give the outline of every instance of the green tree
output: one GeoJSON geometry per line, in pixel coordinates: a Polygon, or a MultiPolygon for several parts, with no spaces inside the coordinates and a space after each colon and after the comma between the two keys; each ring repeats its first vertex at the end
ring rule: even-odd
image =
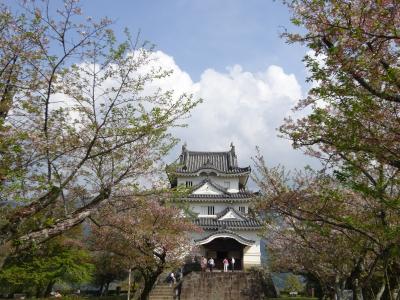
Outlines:
{"type": "Polygon", "coordinates": [[[38,247],[24,250],[16,256],[8,258],[5,263],[3,268],[0,272],[0,286],[2,290],[9,293],[16,292],[23,292],[40,297],[48,297],[55,283],[67,283],[74,284],[87,283],[91,280],[94,267],[91,261],[92,259],[89,252],[83,248],[79,241],[64,236],[60,236],[48,242],[42,244],[38,247]]]}
{"type": "Polygon", "coordinates": [[[299,293],[303,291],[304,287],[299,278],[299,277],[293,274],[289,274],[286,278],[285,283],[285,290],[289,292],[293,292],[291,291],[297,292],[299,293]]]}
{"type": "Polygon", "coordinates": [[[95,270],[93,276],[93,283],[99,287],[98,295],[106,295],[109,289],[109,285],[113,282],[117,280],[121,280],[125,279],[128,275],[128,268],[125,261],[122,257],[111,252],[103,251],[99,251],[95,252],[91,252],[94,260],[95,270]]]}
{"type": "Polygon", "coordinates": [[[19,11],[2,4],[0,28],[0,98],[1,102],[0,127],[0,197],[3,216],[0,225],[0,268],[8,256],[29,247],[33,243],[41,243],[81,223],[113,195],[118,194],[126,185],[133,186],[138,179],[154,174],[159,168],[160,158],[166,154],[177,141],[169,133],[170,128],[182,125],[181,121],[198,102],[189,95],[175,95],[173,91],[147,90],[148,85],[169,75],[170,71],[150,66],[153,59],[152,46],[131,38],[128,32],[124,41],[118,43],[111,28],[111,21],[106,18],[97,21],[83,16],[78,0],[64,0],[58,8],[50,1],[22,1],[19,11]]]}

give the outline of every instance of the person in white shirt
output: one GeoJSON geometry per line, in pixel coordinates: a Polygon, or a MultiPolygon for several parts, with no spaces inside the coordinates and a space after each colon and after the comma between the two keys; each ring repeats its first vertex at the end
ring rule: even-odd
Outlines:
{"type": "Polygon", "coordinates": [[[212,272],[215,265],[214,259],[211,257],[208,261],[208,267],[209,265],[210,272],[212,272]]]}
{"type": "Polygon", "coordinates": [[[172,271],[169,276],[170,285],[171,287],[174,283],[174,285],[176,284],[176,280],[175,275],[172,271]]]}
{"type": "Polygon", "coordinates": [[[234,270],[235,260],[233,256],[231,259],[231,267],[233,273],[234,270]]]}

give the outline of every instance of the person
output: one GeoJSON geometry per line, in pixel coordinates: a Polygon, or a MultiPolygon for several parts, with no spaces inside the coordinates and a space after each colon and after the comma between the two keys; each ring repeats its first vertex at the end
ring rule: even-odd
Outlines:
{"type": "Polygon", "coordinates": [[[182,279],[183,275],[183,271],[181,267],[176,273],[177,273],[176,276],[176,281],[178,282],[182,279]]]}
{"type": "Polygon", "coordinates": [[[227,272],[228,271],[228,267],[229,263],[227,258],[226,258],[223,260],[224,272],[227,272]]]}
{"type": "Polygon", "coordinates": [[[205,272],[207,267],[207,259],[203,256],[202,255],[200,262],[202,272],[205,272]]]}
{"type": "Polygon", "coordinates": [[[212,272],[215,264],[214,261],[215,260],[211,257],[208,262],[209,267],[210,271],[211,272],[212,272]]]}
{"type": "Polygon", "coordinates": [[[55,298],[61,298],[62,296],[60,292],[58,291],[56,291],[54,295],[55,298]]]}
{"type": "Polygon", "coordinates": [[[232,271],[233,273],[234,269],[235,260],[233,256],[231,259],[231,264],[232,271]]]}
{"type": "Polygon", "coordinates": [[[172,271],[169,276],[169,282],[170,284],[168,285],[173,286],[171,285],[176,283],[176,279],[174,274],[172,271]]]}

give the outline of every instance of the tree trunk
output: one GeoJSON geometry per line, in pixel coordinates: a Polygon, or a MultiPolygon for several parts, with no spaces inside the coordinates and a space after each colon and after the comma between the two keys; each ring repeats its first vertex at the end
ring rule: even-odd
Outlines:
{"type": "Polygon", "coordinates": [[[109,196],[112,190],[109,189],[105,189],[100,191],[98,195],[92,199],[90,203],[78,209],[71,215],[67,218],[59,221],[54,224],[50,227],[31,232],[19,237],[19,241],[28,243],[31,242],[41,243],[51,238],[59,235],[75,226],[80,224],[95,211],[96,208],[103,203],[108,201],[109,196]]]}
{"type": "Polygon", "coordinates": [[[363,300],[363,294],[362,287],[360,284],[360,280],[362,272],[363,274],[364,268],[364,264],[365,256],[360,256],[350,276],[351,283],[353,294],[353,299],[356,300],[363,300]]]}
{"type": "Polygon", "coordinates": [[[337,275],[335,279],[335,298],[336,300],[340,300],[344,299],[344,290],[346,281],[344,280],[340,280],[339,276],[337,275]]]}
{"type": "Polygon", "coordinates": [[[36,298],[43,298],[44,296],[45,291],[44,286],[40,285],[37,285],[36,288],[36,298]]]}
{"type": "Polygon", "coordinates": [[[386,282],[383,280],[382,284],[375,298],[375,300],[379,300],[381,299],[386,287],[386,282]]]}
{"type": "Polygon", "coordinates": [[[144,287],[140,296],[140,300],[147,300],[150,293],[152,289],[154,284],[156,281],[158,276],[151,276],[147,278],[145,278],[144,283],[144,287]]]}
{"type": "Polygon", "coordinates": [[[391,292],[392,293],[392,297],[390,297],[394,300],[396,300],[400,298],[400,282],[396,282],[398,283],[393,285],[395,285],[391,292]]]}
{"type": "Polygon", "coordinates": [[[164,270],[164,266],[162,265],[163,266],[159,266],[156,271],[153,271],[153,273],[150,269],[150,273],[145,274],[143,273],[142,272],[144,279],[144,287],[142,291],[140,296],[140,300],[147,300],[150,293],[156,281],[159,276],[163,271],[164,270]]]}
{"type": "Polygon", "coordinates": [[[164,271],[166,255],[166,252],[161,253],[161,254],[154,251],[153,250],[154,255],[158,257],[159,260],[158,263],[156,270],[149,269],[141,271],[142,275],[144,279],[144,287],[142,291],[140,296],[140,300],[147,300],[150,293],[156,281],[160,274],[164,271]]]}
{"type": "MultiPolygon", "coordinates": [[[[13,237],[9,238],[6,238],[0,242],[0,269],[3,267],[5,260],[17,250],[21,250],[29,246],[31,242],[40,244],[48,240],[61,234],[67,230],[80,224],[95,211],[96,207],[101,204],[108,201],[109,195],[111,191],[110,189],[104,189],[86,205],[78,209],[71,215],[64,219],[57,222],[50,227],[29,232],[19,237],[18,241],[23,243],[16,249],[13,245],[13,237]]],[[[0,236],[4,235],[8,236],[7,228],[3,226],[0,236]]]]}
{"type": "Polygon", "coordinates": [[[100,287],[98,291],[98,296],[102,296],[103,295],[103,291],[104,283],[103,280],[100,285],[100,287]]]}
{"type": "Polygon", "coordinates": [[[362,288],[359,283],[359,281],[357,278],[353,280],[353,299],[356,300],[363,300],[363,293],[362,288]]]}
{"type": "Polygon", "coordinates": [[[387,300],[394,300],[397,298],[395,294],[399,288],[400,286],[399,280],[397,276],[399,276],[397,274],[389,273],[388,267],[387,266],[384,273],[385,279],[386,287],[382,297],[382,299],[387,300]]]}
{"type": "Polygon", "coordinates": [[[319,298],[323,300],[330,298],[329,295],[329,293],[330,295],[329,290],[325,284],[321,284],[321,294],[319,298]]]}
{"type": "Polygon", "coordinates": [[[44,297],[49,297],[51,292],[52,292],[53,287],[55,283],[55,281],[50,281],[47,286],[46,290],[44,294],[44,297]]]}
{"type": "Polygon", "coordinates": [[[11,241],[6,241],[8,242],[2,243],[0,245],[0,270],[2,269],[7,258],[14,252],[14,248],[11,241]]]}
{"type": "Polygon", "coordinates": [[[104,291],[104,295],[107,296],[108,294],[109,286],[110,282],[106,282],[104,291]]]}

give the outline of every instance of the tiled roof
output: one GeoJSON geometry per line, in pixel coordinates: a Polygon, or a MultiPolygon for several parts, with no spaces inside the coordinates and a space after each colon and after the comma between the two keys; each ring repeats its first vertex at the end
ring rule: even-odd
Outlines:
{"type": "Polygon", "coordinates": [[[215,194],[190,194],[181,199],[182,201],[197,202],[206,202],[210,201],[219,202],[240,202],[249,201],[258,194],[256,193],[255,193],[243,190],[241,190],[237,193],[228,193],[219,195],[215,194]]]}
{"type": "Polygon", "coordinates": [[[210,234],[210,235],[204,237],[199,239],[196,239],[195,242],[198,243],[204,242],[208,239],[216,235],[222,235],[226,234],[230,236],[236,237],[238,241],[244,242],[248,244],[254,244],[255,242],[255,241],[248,239],[247,239],[243,237],[237,233],[229,230],[223,229],[224,230],[219,230],[210,234]]]}
{"type": "Polygon", "coordinates": [[[231,150],[222,152],[208,152],[190,151],[186,149],[186,145],[182,147],[182,152],[179,158],[179,167],[176,168],[175,173],[181,173],[188,174],[195,173],[202,169],[212,169],[218,172],[228,174],[246,174],[250,173],[251,169],[250,167],[240,168],[237,164],[237,159],[235,151],[235,147],[231,144],[231,150]]]}
{"type": "Polygon", "coordinates": [[[261,224],[258,220],[252,219],[247,219],[242,221],[236,220],[223,220],[221,221],[217,219],[213,218],[199,218],[195,219],[194,224],[203,228],[204,229],[212,230],[223,229],[230,229],[234,230],[245,229],[257,229],[261,228],[261,224]]]}
{"type": "Polygon", "coordinates": [[[191,190],[194,191],[199,188],[206,183],[210,184],[212,186],[223,194],[194,194],[192,193],[181,199],[184,201],[205,202],[211,200],[216,200],[220,202],[230,202],[236,200],[249,200],[259,194],[257,193],[251,192],[244,189],[239,190],[239,192],[229,193],[227,189],[217,184],[210,179],[206,178],[199,183],[192,187],[191,190]]]}

